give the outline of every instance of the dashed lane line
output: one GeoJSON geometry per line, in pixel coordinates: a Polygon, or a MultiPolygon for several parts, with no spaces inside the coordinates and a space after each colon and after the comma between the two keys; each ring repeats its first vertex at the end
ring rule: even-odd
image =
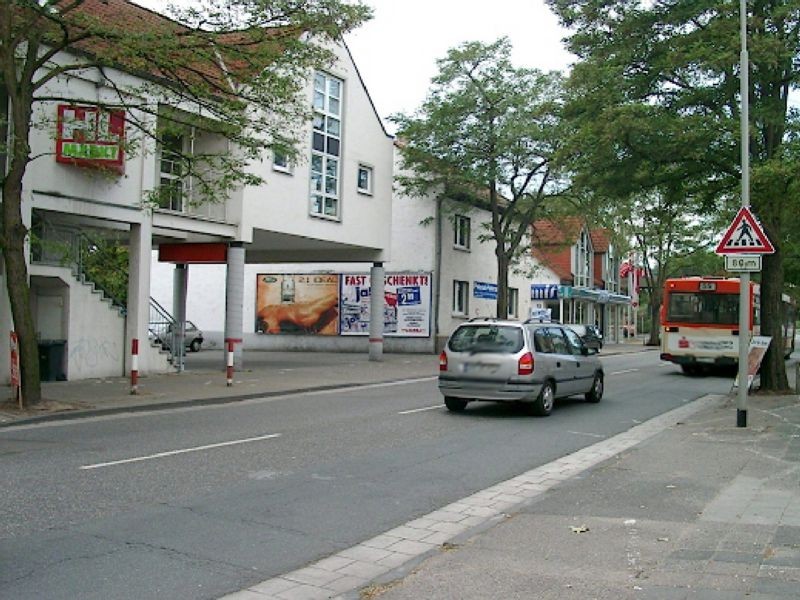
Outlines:
{"type": "Polygon", "coordinates": [[[402,411],[398,412],[399,415],[404,415],[417,413],[427,411],[439,409],[443,408],[443,404],[436,404],[438,405],[414,409],[402,411]]]}
{"type": "Polygon", "coordinates": [[[149,460],[217,448],[242,444],[280,437],[280,433],[266,435],[236,440],[235,440],[176,450],[162,452],[154,454],[113,461],[80,466],[79,470],[88,470],[124,464],[149,460]]]}

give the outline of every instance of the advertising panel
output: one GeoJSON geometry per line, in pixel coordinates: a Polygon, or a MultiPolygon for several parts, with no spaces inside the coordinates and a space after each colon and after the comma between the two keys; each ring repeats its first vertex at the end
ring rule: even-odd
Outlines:
{"type": "MultiPolygon", "coordinates": [[[[388,337],[428,337],[430,333],[431,281],[430,273],[386,273],[384,284],[384,334],[388,337]]],[[[341,302],[340,331],[342,335],[367,335],[369,331],[370,315],[370,276],[366,274],[342,274],[340,296],[341,302]]]]}
{"type": "Polygon", "coordinates": [[[58,105],[56,145],[56,160],[60,163],[107,169],[120,173],[124,173],[125,112],[121,110],[112,110],[91,106],[58,105]]]}
{"type": "Polygon", "coordinates": [[[255,332],[273,334],[294,334],[337,335],[339,327],[339,284],[340,276],[336,274],[257,274],[255,332]]]}

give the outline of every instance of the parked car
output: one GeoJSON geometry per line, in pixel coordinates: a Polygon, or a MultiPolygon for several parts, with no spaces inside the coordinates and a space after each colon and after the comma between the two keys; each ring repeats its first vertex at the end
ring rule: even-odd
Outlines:
{"type": "MultiPolygon", "coordinates": [[[[188,350],[194,352],[200,351],[204,339],[202,331],[198,329],[196,325],[190,321],[186,321],[185,328],[184,347],[188,350]]],[[[173,325],[169,324],[164,335],[157,335],[153,334],[155,343],[160,343],[165,350],[169,350],[171,346],[171,342],[173,335],[173,325]]]]}
{"type": "Polygon", "coordinates": [[[603,346],[603,336],[598,326],[593,325],[569,324],[568,327],[577,333],[587,347],[595,349],[599,351],[603,346]]]}
{"type": "Polygon", "coordinates": [[[449,411],[463,411],[469,402],[477,400],[524,403],[531,413],[543,416],[551,414],[555,399],[582,394],[588,402],[600,402],[604,388],[604,372],[595,350],[588,348],[574,331],[561,324],[487,320],[463,323],[450,336],[440,356],[439,388],[449,411]]]}

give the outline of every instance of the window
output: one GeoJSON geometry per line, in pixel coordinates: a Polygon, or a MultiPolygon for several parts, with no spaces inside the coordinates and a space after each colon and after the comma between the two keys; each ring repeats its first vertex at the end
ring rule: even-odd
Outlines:
{"type": "Polygon", "coordinates": [[[311,214],[325,217],[338,218],[340,214],[339,197],[341,126],[341,109],[343,82],[326,74],[317,72],[314,78],[312,143],[310,184],[311,214]]]}
{"type": "Polygon", "coordinates": [[[291,173],[291,165],[289,161],[288,155],[277,150],[275,150],[273,154],[273,170],[286,173],[291,173]]]}
{"type": "Polygon", "coordinates": [[[182,135],[166,134],[162,137],[160,164],[160,183],[158,201],[159,208],[181,212],[184,208],[183,169],[182,159],[184,139],[182,135]]]}
{"type": "Polygon", "coordinates": [[[372,195],[373,177],[373,170],[371,167],[359,164],[357,176],[357,186],[358,192],[372,195]]]}
{"type": "Polygon", "coordinates": [[[453,305],[452,310],[455,315],[466,315],[468,312],[469,283],[465,281],[454,280],[453,289],[453,305]]]}
{"type": "Polygon", "coordinates": [[[581,340],[580,336],[574,331],[568,328],[564,328],[563,332],[567,339],[568,343],[568,347],[571,353],[575,355],[581,355],[584,344],[581,340]]]}
{"type": "Polygon", "coordinates": [[[508,288],[508,314],[509,318],[518,318],[518,312],[519,290],[516,288],[508,288]]]}
{"type": "Polygon", "coordinates": [[[461,249],[470,249],[470,229],[471,225],[470,218],[456,214],[454,224],[454,247],[461,249]]]}
{"type": "Polygon", "coordinates": [[[575,287],[593,287],[591,263],[593,255],[590,239],[585,229],[582,229],[575,247],[574,280],[575,287]]]}

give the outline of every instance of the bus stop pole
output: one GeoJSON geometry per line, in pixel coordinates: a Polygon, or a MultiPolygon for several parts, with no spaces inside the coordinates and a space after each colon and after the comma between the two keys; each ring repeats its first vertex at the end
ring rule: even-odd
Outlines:
{"type": "MultiPolygon", "coordinates": [[[[749,61],[747,47],[747,11],[746,0],[740,0],[740,31],[741,43],[740,66],[741,126],[741,207],[749,207],[749,80],[749,61]]],[[[749,345],[750,319],[750,272],[745,272],[740,275],[739,322],[738,393],[737,406],[737,427],[747,427],[747,410],[748,378],[747,357],[749,345]]]]}

